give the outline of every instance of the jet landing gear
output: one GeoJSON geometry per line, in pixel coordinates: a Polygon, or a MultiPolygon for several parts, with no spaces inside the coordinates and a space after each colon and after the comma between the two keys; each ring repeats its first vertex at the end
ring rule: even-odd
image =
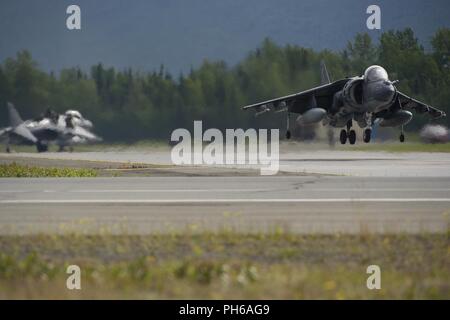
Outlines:
{"type": "Polygon", "coordinates": [[[369,143],[371,139],[372,129],[370,128],[366,128],[364,131],[363,136],[363,140],[365,143],[369,143]]]}
{"type": "Polygon", "coordinates": [[[349,120],[347,124],[347,131],[346,129],[342,129],[340,133],[340,140],[341,144],[345,144],[348,138],[349,143],[352,145],[354,145],[356,141],[356,133],[354,129],[351,129],[352,125],[352,120],[349,120]]]}
{"type": "Polygon", "coordinates": [[[405,137],[403,129],[403,127],[402,125],[401,132],[399,138],[399,140],[402,144],[405,140],[405,137]]]}
{"type": "Polygon", "coordinates": [[[349,142],[352,145],[354,145],[356,141],[356,134],[355,130],[351,129],[349,132],[348,136],[349,142]]]}
{"type": "Polygon", "coordinates": [[[48,150],[48,145],[39,141],[36,144],[37,151],[40,153],[43,152],[47,152],[48,150]]]}
{"type": "Polygon", "coordinates": [[[347,140],[347,131],[344,129],[342,129],[340,133],[340,140],[341,144],[345,144],[347,140]]]}
{"type": "Polygon", "coordinates": [[[6,141],[6,153],[11,153],[10,141],[9,136],[6,141]]]}
{"type": "Polygon", "coordinates": [[[373,114],[371,113],[366,113],[365,116],[365,118],[367,126],[364,130],[363,133],[363,139],[364,143],[369,143],[371,140],[372,129],[373,121],[373,114]]]}
{"type": "Polygon", "coordinates": [[[290,125],[290,114],[291,113],[287,112],[287,124],[286,139],[290,139],[291,138],[290,125]]]}

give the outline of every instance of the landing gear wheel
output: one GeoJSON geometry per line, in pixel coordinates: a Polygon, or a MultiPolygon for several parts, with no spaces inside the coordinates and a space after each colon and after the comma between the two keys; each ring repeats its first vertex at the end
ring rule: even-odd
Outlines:
{"type": "Polygon", "coordinates": [[[344,129],[342,129],[340,133],[340,140],[341,144],[345,144],[347,140],[347,131],[344,129]]]}
{"type": "Polygon", "coordinates": [[[355,130],[351,129],[353,130],[350,130],[348,135],[349,143],[352,145],[354,145],[356,141],[356,134],[355,130]]]}
{"type": "Polygon", "coordinates": [[[37,142],[36,147],[37,147],[37,151],[40,152],[44,152],[48,151],[48,145],[44,144],[40,142],[37,142]]]}
{"type": "Polygon", "coordinates": [[[365,143],[369,143],[371,139],[371,135],[372,131],[370,128],[368,128],[364,130],[363,136],[363,140],[365,143]]]}
{"type": "Polygon", "coordinates": [[[399,139],[402,144],[405,140],[405,135],[402,133],[401,132],[399,139]]]}
{"type": "Polygon", "coordinates": [[[288,129],[288,131],[286,131],[286,139],[290,139],[291,137],[291,133],[288,129]]]}

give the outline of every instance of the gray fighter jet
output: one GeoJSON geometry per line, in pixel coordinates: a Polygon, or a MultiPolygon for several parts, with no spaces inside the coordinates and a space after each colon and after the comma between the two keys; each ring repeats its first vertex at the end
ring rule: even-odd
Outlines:
{"type": "Polygon", "coordinates": [[[73,148],[73,145],[77,144],[101,141],[101,138],[88,130],[92,128],[92,122],[86,119],[76,110],[68,110],[62,115],[58,114],[50,109],[46,111],[44,115],[38,119],[23,121],[12,103],[8,103],[9,120],[10,126],[0,130],[0,138],[6,140],[6,151],[10,153],[10,144],[35,144],[38,152],[44,152],[48,150],[48,146],[53,143],[59,146],[59,150],[63,151],[66,146],[73,148]]]}
{"type": "Polygon", "coordinates": [[[300,125],[307,125],[321,122],[332,127],[343,128],[340,133],[340,143],[345,144],[348,140],[351,145],[356,143],[356,132],[352,129],[353,119],[363,130],[363,141],[367,143],[371,141],[372,127],[376,122],[382,127],[401,127],[399,139],[403,143],[405,139],[403,128],[413,117],[412,111],[420,114],[427,113],[435,119],[446,116],[445,112],[414,99],[398,91],[395,85],[398,81],[390,81],[386,70],[380,66],[374,65],[367,68],[362,76],[347,78],[331,82],[325,64],[321,62],[321,73],[322,85],[305,91],[243,107],[244,110],[252,109],[259,115],[271,111],[278,112],[287,111],[287,125],[286,138],[290,139],[289,121],[291,113],[299,114],[296,121],[300,125]]]}

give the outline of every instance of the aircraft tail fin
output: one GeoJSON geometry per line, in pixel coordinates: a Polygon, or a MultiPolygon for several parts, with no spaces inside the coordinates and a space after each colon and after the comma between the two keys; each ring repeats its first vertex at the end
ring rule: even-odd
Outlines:
{"type": "Polygon", "coordinates": [[[8,102],[7,105],[9,114],[9,118],[10,126],[12,127],[16,127],[23,123],[23,121],[20,116],[18,112],[12,103],[8,102]]]}
{"type": "Polygon", "coordinates": [[[331,83],[331,79],[329,75],[324,61],[322,59],[320,64],[321,74],[321,85],[327,84],[331,83]]]}
{"type": "Polygon", "coordinates": [[[12,126],[12,131],[16,134],[34,143],[38,143],[38,140],[33,134],[26,126],[20,116],[18,112],[12,103],[8,102],[7,104],[9,113],[9,119],[11,128],[12,126]]]}

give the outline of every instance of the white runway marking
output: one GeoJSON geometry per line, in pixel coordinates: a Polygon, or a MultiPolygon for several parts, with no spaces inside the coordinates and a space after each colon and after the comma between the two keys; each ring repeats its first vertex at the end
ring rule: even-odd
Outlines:
{"type": "Polygon", "coordinates": [[[187,204],[192,203],[196,204],[201,203],[285,203],[316,203],[357,202],[355,203],[364,202],[450,202],[450,198],[353,198],[343,198],[291,199],[284,199],[280,198],[276,199],[266,199],[261,199],[66,199],[68,200],[60,199],[41,199],[19,200],[0,200],[0,204],[84,204],[122,204],[172,204],[180,203],[187,204]]]}
{"type": "MultiPolygon", "coordinates": [[[[191,192],[258,192],[273,191],[273,189],[85,189],[83,190],[64,190],[60,191],[56,190],[0,190],[0,193],[38,193],[42,192],[47,193],[63,193],[67,192],[76,193],[159,193],[172,192],[174,193],[191,192]]],[[[298,188],[291,191],[324,192],[336,191],[355,192],[367,191],[370,192],[397,192],[416,191],[420,192],[435,191],[441,192],[450,191],[450,188],[363,188],[338,188],[340,189],[332,188],[298,188]]]]}
{"type": "Polygon", "coordinates": [[[98,190],[92,189],[94,190],[71,190],[68,192],[79,193],[136,193],[134,192],[143,193],[154,193],[179,192],[177,193],[186,192],[243,192],[247,191],[256,192],[265,191],[269,191],[272,189],[125,189],[121,189],[123,190],[117,189],[98,190]]]}

